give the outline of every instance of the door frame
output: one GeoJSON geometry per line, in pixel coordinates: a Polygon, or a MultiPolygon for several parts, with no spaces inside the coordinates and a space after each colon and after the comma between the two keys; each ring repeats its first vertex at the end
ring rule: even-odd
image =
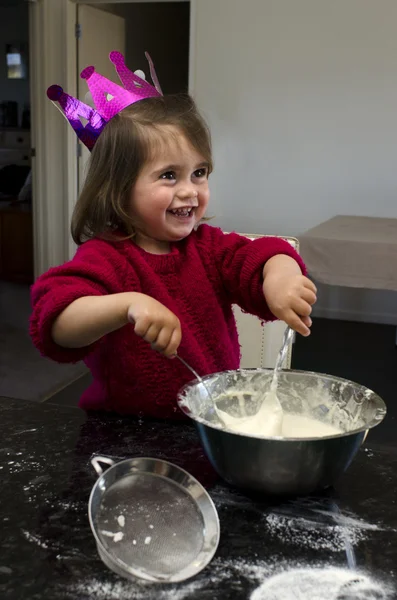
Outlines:
{"type": "MultiPolygon", "coordinates": [[[[75,252],[75,245],[70,235],[70,222],[77,195],[77,143],[75,134],[71,127],[67,126],[46,96],[45,91],[51,84],[58,83],[71,95],[76,96],[77,90],[77,44],[75,34],[76,12],[76,4],[120,3],[124,0],[29,0],[29,34],[31,77],[30,81],[32,126],[32,159],[34,270],[36,277],[50,268],[69,260],[75,252]]],[[[189,92],[193,94],[195,86],[195,64],[197,0],[177,0],[190,2],[189,92]]],[[[157,0],[143,0],[147,2],[152,2],[157,0]]],[[[128,0],[134,2],[142,0],[128,0]]]]}
{"type": "Polygon", "coordinates": [[[53,83],[61,83],[71,94],[75,95],[75,69],[72,64],[76,53],[74,29],[70,30],[70,24],[74,22],[75,7],[70,1],[56,0],[42,0],[29,3],[29,44],[31,72],[30,86],[31,104],[32,166],[34,265],[35,277],[54,266],[63,263],[70,255],[71,246],[68,226],[72,204],[76,195],[74,187],[75,175],[75,133],[63,121],[46,96],[45,90],[53,83]]]}

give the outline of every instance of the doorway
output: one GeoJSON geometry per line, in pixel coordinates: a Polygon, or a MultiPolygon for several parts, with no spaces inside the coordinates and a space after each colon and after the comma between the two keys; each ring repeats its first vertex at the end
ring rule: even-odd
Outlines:
{"type": "MultiPolygon", "coordinates": [[[[70,234],[70,221],[84,174],[84,157],[78,157],[82,152],[76,141],[76,135],[47,99],[45,91],[50,84],[59,84],[72,96],[79,97],[79,74],[83,67],[92,64],[102,71],[102,61],[109,65],[107,53],[98,54],[98,48],[107,35],[107,31],[95,31],[94,19],[89,19],[86,27],[78,28],[79,8],[89,7],[109,16],[113,14],[126,20],[125,48],[127,64],[132,70],[141,69],[148,71],[144,55],[145,49],[151,54],[163,89],[167,93],[194,88],[194,64],[196,0],[159,1],[127,2],[95,0],[86,1],[70,0],[41,0],[28,2],[30,11],[30,58],[34,71],[31,78],[33,146],[36,150],[33,162],[33,192],[37,200],[34,206],[34,230],[35,276],[71,258],[76,250],[70,234]],[[83,40],[92,40],[94,49],[88,51],[87,56],[80,56],[80,47],[83,40]]],[[[85,100],[87,89],[86,85],[81,100],[85,100]]]]}
{"type": "Polygon", "coordinates": [[[5,282],[16,284],[30,284],[33,280],[33,230],[31,153],[29,62],[29,8],[27,3],[22,0],[0,0],[0,47],[2,48],[0,70],[0,248],[0,283],[4,293],[5,282]]]}
{"type": "MultiPolygon", "coordinates": [[[[94,65],[97,71],[113,82],[120,84],[120,80],[109,58],[109,54],[113,49],[122,52],[125,57],[127,66],[133,71],[139,69],[143,70],[148,76],[148,67],[145,57],[145,51],[149,52],[154,62],[163,92],[169,94],[188,91],[189,83],[190,6],[190,1],[130,2],[91,2],[77,2],[76,7],[76,86],[79,99],[86,102],[91,100],[87,96],[88,88],[86,82],[79,77],[80,72],[88,65],[94,65]]],[[[84,181],[90,152],[79,142],[77,174],[77,189],[81,191],[84,181]]]]}

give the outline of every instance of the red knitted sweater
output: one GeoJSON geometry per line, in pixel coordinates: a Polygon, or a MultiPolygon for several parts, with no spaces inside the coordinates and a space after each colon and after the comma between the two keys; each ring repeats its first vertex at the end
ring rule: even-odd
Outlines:
{"type": "Polygon", "coordinates": [[[177,391],[193,377],[180,361],[167,359],[155,351],[133,331],[133,326],[129,324],[110,334],[88,347],[77,349],[64,349],[53,342],[51,332],[54,320],[68,305],[79,297],[134,291],[144,293],[158,300],[178,316],[182,329],[182,340],[178,353],[202,375],[239,367],[240,351],[232,304],[238,304],[245,311],[256,315],[266,321],[274,319],[265,302],[262,289],[262,273],[265,262],[274,255],[285,254],[295,258],[304,272],[304,266],[299,256],[288,243],[278,238],[266,237],[252,241],[236,234],[224,234],[220,229],[206,225],[202,225],[184,240],[172,245],[170,253],[165,255],[153,255],[146,252],[130,240],[110,242],[95,238],[82,244],[71,261],[51,269],[37,280],[32,289],[33,314],[31,318],[30,331],[34,343],[41,353],[59,362],[76,362],[83,359],[92,372],[93,382],[80,399],[80,407],[86,409],[107,409],[123,414],[133,414],[165,418],[182,416],[176,405],[177,391]]]}

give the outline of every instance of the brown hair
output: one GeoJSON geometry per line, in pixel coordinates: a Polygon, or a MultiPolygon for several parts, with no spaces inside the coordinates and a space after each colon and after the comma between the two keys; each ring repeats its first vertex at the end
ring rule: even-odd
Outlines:
{"type": "Polygon", "coordinates": [[[208,163],[210,173],[213,168],[210,135],[208,127],[198,111],[192,98],[184,94],[177,94],[145,99],[126,108],[111,119],[102,132],[93,149],[89,163],[89,168],[83,189],[74,209],[71,227],[72,236],[76,244],[81,244],[86,240],[96,236],[109,238],[115,230],[120,231],[128,238],[134,236],[133,216],[129,215],[128,206],[131,190],[141,170],[159,141],[165,141],[170,134],[169,128],[173,127],[179,130],[208,163]]]}

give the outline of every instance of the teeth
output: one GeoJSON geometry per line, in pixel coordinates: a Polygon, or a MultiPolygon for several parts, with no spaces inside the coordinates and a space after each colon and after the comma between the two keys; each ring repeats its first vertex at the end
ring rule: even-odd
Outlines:
{"type": "Polygon", "coordinates": [[[179,216],[187,216],[191,214],[192,208],[187,208],[189,209],[176,209],[169,211],[173,214],[179,216]]]}

